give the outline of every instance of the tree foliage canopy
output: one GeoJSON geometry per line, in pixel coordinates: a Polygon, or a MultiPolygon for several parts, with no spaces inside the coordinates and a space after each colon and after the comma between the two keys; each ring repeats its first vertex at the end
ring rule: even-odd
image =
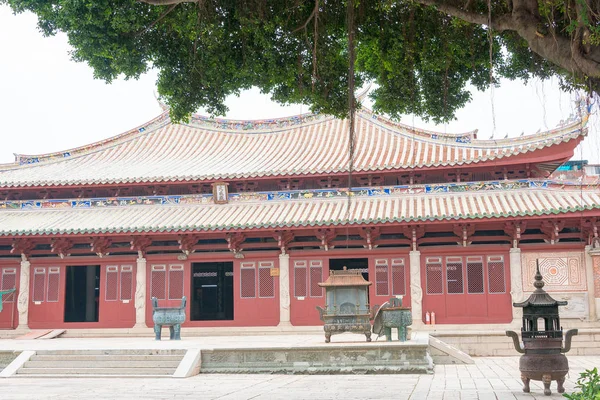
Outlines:
{"type": "MultiPolygon", "coordinates": [[[[154,66],[158,71],[158,93],[171,108],[171,115],[176,120],[184,119],[201,106],[218,115],[226,113],[225,97],[255,85],[280,103],[305,103],[315,112],[346,116],[348,108],[348,22],[345,1],[321,0],[110,0],[0,0],[17,12],[28,10],[37,14],[41,30],[46,36],[65,31],[73,48],[72,58],[91,65],[96,77],[109,82],[119,76],[135,78],[154,66]]],[[[452,119],[456,111],[470,100],[469,83],[482,90],[500,78],[519,79],[558,77],[565,88],[582,87],[598,92],[600,77],[600,2],[589,0],[355,0],[353,26],[356,33],[356,53],[355,76],[357,87],[370,80],[379,85],[372,94],[375,110],[396,117],[409,112],[439,122],[452,119]]]]}

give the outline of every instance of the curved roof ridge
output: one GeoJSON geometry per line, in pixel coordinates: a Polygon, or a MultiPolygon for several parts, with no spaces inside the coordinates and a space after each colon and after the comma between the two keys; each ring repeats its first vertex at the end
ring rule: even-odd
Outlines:
{"type": "MultiPolygon", "coordinates": [[[[410,136],[414,139],[423,139],[436,143],[450,142],[455,146],[464,146],[482,148],[499,148],[538,144],[572,132],[578,127],[584,137],[587,132],[583,129],[586,125],[589,118],[589,111],[580,118],[548,131],[523,136],[503,139],[477,139],[478,129],[462,133],[443,133],[407,125],[378,114],[366,107],[362,107],[357,113],[388,127],[393,131],[404,136],[410,136]]],[[[231,132],[257,133],[278,132],[303,125],[335,118],[329,115],[312,113],[305,113],[284,117],[252,120],[217,118],[194,113],[185,125],[231,132]]],[[[15,159],[14,163],[6,163],[0,164],[0,168],[13,168],[22,165],[36,164],[90,153],[131,139],[159,127],[163,126],[169,122],[169,108],[161,107],[163,111],[160,115],[149,121],[125,132],[93,143],[65,150],[42,154],[26,154],[14,153],[15,159]]],[[[359,95],[364,96],[369,88],[359,95]]]]}
{"type": "Polygon", "coordinates": [[[386,117],[382,116],[367,108],[364,108],[359,111],[368,116],[379,124],[384,125],[391,130],[399,134],[413,139],[430,141],[435,143],[476,148],[514,148],[525,145],[538,145],[552,139],[570,134],[576,131],[580,132],[575,136],[584,136],[588,133],[585,128],[589,119],[589,113],[585,113],[582,117],[568,121],[552,129],[542,132],[515,137],[500,139],[477,139],[478,129],[462,133],[443,133],[414,127],[398,122],[393,121],[386,117]]]}
{"type": "Polygon", "coordinates": [[[62,159],[78,155],[86,154],[127,141],[139,135],[163,126],[170,121],[168,109],[156,117],[146,123],[124,132],[108,138],[85,145],[65,150],[42,154],[33,155],[14,153],[15,159],[14,163],[8,163],[0,164],[0,169],[15,167],[23,165],[35,164],[62,159]]]}
{"type": "Polygon", "coordinates": [[[365,114],[370,115],[372,119],[383,122],[389,126],[401,128],[411,132],[418,135],[423,135],[428,137],[432,136],[453,138],[462,137],[468,137],[472,140],[477,138],[478,129],[461,133],[448,133],[429,130],[423,128],[419,128],[399,122],[395,121],[376,112],[366,107],[363,107],[357,112],[365,114]]]}

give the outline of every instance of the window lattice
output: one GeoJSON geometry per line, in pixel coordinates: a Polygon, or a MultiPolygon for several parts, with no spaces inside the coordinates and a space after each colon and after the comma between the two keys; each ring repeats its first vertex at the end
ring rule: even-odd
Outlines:
{"type": "Polygon", "coordinates": [[[133,271],[132,266],[122,266],[121,269],[120,292],[120,300],[131,300],[133,295],[133,271]]]}
{"type": "MultiPolygon", "coordinates": [[[[16,268],[4,268],[2,271],[2,281],[0,286],[0,290],[7,290],[11,289],[16,288],[16,268]]],[[[3,296],[2,301],[5,303],[13,303],[15,296],[15,292],[3,296]]]]}
{"type": "Polygon", "coordinates": [[[59,302],[60,275],[60,268],[56,267],[50,267],[48,273],[47,302],[59,302]]]}
{"type": "Polygon", "coordinates": [[[426,265],[426,272],[427,294],[443,294],[443,285],[442,266],[441,262],[428,262],[426,265]]]}
{"type": "Polygon", "coordinates": [[[307,297],[307,268],[305,262],[304,264],[296,265],[294,268],[294,297],[307,297]]]}
{"type": "Polygon", "coordinates": [[[45,268],[35,268],[34,270],[33,289],[32,298],[34,302],[42,302],[45,300],[46,270],[45,268]]]}
{"type": "Polygon", "coordinates": [[[473,294],[483,294],[484,292],[483,260],[481,258],[472,260],[468,258],[467,261],[467,287],[468,293],[473,294]]]}
{"type": "Polygon", "coordinates": [[[166,300],[166,266],[153,266],[151,272],[151,297],[155,297],[159,300],[166,300]]]}
{"type": "Polygon", "coordinates": [[[387,260],[375,260],[375,265],[376,295],[385,296],[389,296],[388,268],[388,264],[387,260]]]}
{"type": "Polygon", "coordinates": [[[118,266],[106,266],[106,278],[105,301],[117,301],[118,297],[118,266]]]}
{"type": "Polygon", "coordinates": [[[274,279],[271,275],[270,270],[271,272],[271,266],[259,266],[258,282],[259,298],[271,298],[275,297],[275,288],[274,279]]]}
{"type": "Polygon", "coordinates": [[[170,266],[169,273],[169,280],[168,285],[169,291],[168,295],[170,300],[180,300],[184,295],[184,273],[183,266],[178,265],[176,266],[170,266]]]}
{"type": "Polygon", "coordinates": [[[392,288],[392,295],[406,295],[405,267],[403,259],[393,259],[392,262],[391,272],[392,288]]]}
{"type": "Polygon", "coordinates": [[[446,262],[447,294],[463,294],[463,264],[461,258],[452,257],[452,258],[449,257],[446,262]]]}
{"type": "Polygon", "coordinates": [[[488,257],[488,281],[489,293],[506,293],[505,276],[505,271],[504,262],[502,257],[488,257]]]}
{"type": "Polygon", "coordinates": [[[240,282],[241,298],[256,298],[256,269],[253,263],[247,263],[253,266],[242,266],[240,270],[240,282]]]}
{"type": "Polygon", "coordinates": [[[322,266],[320,262],[314,266],[311,262],[310,271],[310,297],[323,297],[323,288],[317,284],[323,281],[322,276],[322,266]]]}

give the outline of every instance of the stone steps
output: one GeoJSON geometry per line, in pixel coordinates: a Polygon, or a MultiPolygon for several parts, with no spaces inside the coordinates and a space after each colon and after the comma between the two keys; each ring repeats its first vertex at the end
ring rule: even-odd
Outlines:
{"type": "Polygon", "coordinates": [[[152,350],[135,349],[131,350],[41,350],[32,355],[16,372],[17,376],[51,376],[55,377],[82,376],[173,376],[185,355],[187,350],[152,350]]]}
{"type": "Polygon", "coordinates": [[[124,367],[118,368],[72,368],[68,367],[60,368],[50,368],[46,367],[42,368],[31,368],[26,366],[17,371],[17,375],[53,375],[57,376],[76,375],[120,375],[125,376],[136,375],[140,376],[155,375],[165,375],[170,376],[174,373],[176,368],[158,368],[154,367],[138,368],[128,368],[124,367]]]}
{"type": "MultiPolygon", "coordinates": [[[[113,361],[143,361],[154,360],[155,356],[145,355],[109,355],[111,356],[103,355],[68,355],[70,361],[105,361],[109,358],[113,361]]],[[[37,354],[31,357],[30,361],[53,361],[56,356],[54,355],[41,355],[37,354]]],[[[165,361],[178,362],[182,359],[182,355],[161,355],[160,360],[165,361]]]]}
{"type": "MultiPolygon", "coordinates": [[[[117,369],[121,368],[125,365],[131,368],[177,368],[181,360],[174,361],[168,360],[155,360],[156,356],[143,361],[114,360],[109,355],[105,360],[100,359],[90,360],[72,360],[71,357],[61,359],[60,362],[61,367],[68,368],[78,368],[83,369],[88,368],[92,364],[98,368],[113,368],[117,369]]],[[[25,366],[27,368],[51,368],[56,367],[58,361],[51,359],[44,360],[46,361],[34,360],[28,361],[25,366]]]]}

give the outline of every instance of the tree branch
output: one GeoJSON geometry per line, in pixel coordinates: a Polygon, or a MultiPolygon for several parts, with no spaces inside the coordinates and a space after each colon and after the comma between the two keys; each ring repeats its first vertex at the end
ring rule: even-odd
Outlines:
{"type": "Polygon", "coordinates": [[[306,28],[310,21],[315,17],[318,10],[318,6],[319,2],[317,0],[315,3],[315,6],[312,12],[304,24],[293,30],[292,33],[294,33],[303,29],[306,30],[306,28]]]}
{"type": "Polygon", "coordinates": [[[181,3],[176,3],[174,4],[173,4],[165,11],[154,21],[147,27],[141,32],[138,34],[144,34],[147,32],[165,17],[181,3]]]}
{"type": "MultiPolygon", "coordinates": [[[[487,15],[470,12],[441,0],[414,0],[418,3],[423,5],[436,7],[440,11],[468,22],[480,25],[487,25],[488,23],[487,15]]],[[[493,19],[492,24],[493,29],[497,31],[514,30],[511,23],[512,17],[510,14],[504,14],[493,19]]]]}
{"type": "Polygon", "coordinates": [[[197,0],[136,0],[139,2],[157,6],[168,5],[175,5],[183,3],[196,3],[199,1],[197,0]]]}
{"type": "MultiPolygon", "coordinates": [[[[600,63],[583,52],[581,46],[581,37],[575,37],[573,43],[570,38],[563,36],[542,36],[537,31],[537,26],[540,20],[537,8],[537,0],[513,0],[513,10],[511,14],[504,14],[492,19],[492,28],[497,31],[514,31],[526,41],[531,50],[550,62],[580,77],[600,78],[600,63]]],[[[471,23],[482,25],[488,25],[487,15],[470,12],[443,0],[414,0],[419,4],[436,7],[439,11],[471,23]]]]}

